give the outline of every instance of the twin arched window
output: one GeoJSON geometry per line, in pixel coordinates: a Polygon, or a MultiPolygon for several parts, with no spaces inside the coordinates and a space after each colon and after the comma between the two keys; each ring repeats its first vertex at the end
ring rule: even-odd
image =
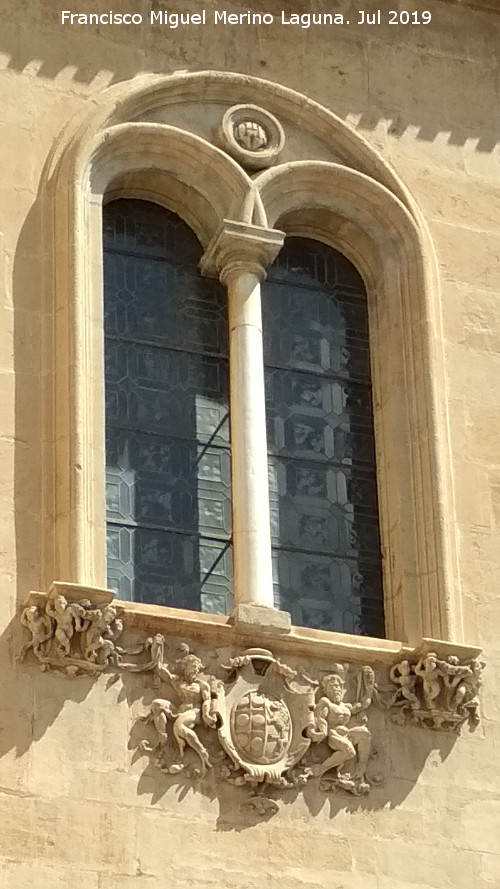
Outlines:
{"type": "MultiPolygon", "coordinates": [[[[106,385],[107,538],[108,583],[121,598],[226,614],[232,607],[230,437],[238,436],[238,428],[231,428],[228,407],[228,350],[226,292],[217,281],[201,277],[198,268],[202,248],[190,229],[174,214],[152,203],[119,199],[104,207],[104,282],[106,385]]],[[[291,613],[294,624],[376,636],[384,635],[366,296],[363,282],[352,264],[335,250],[316,241],[290,237],[269,271],[262,296],[271,526],[276,606],[291,613]]]]}

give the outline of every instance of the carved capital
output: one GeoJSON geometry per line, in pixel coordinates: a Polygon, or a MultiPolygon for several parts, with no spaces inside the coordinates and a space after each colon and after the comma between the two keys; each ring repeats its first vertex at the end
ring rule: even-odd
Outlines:
{"type": "Polygon", "coordinates": [[[113,591],[75,584],[55,582],[47,594],[31,593],[30,600],[21,613],[21,624],[31,633],[31,639],[23,646],[18,659],[22,662],[31,649],[43,670],[59,669],[72,677],[81,673],[98,674],[111,665],[119,666],[121,650],[116,642],[123,632],[122,609],[113,602],[113,591]]]}
{"type": "Polygon", "coordinates": [[[208,277],[219,277],[222,283],[226,284],[230,276],[235,273],[251,273],[256,275],[261,281],[265,279],[267,267],[272,263],[283,245],[285,236],[283,232],[258,225],[225,219],[217,234],[209,245],[201,261],[200,266],[202,274],[208,277]]]}
{"type": "Polygon", "coordinates": [[[406,659],[392,666],[389,674],[392,685],[391,695],[385,701],[394,721],[402,724],[407,720],[419,725],[434,729],[458,732],[467,721],[472,728],[479,724],[479,693],[482,682],[482,674],[485,664],[477,657],[465,659],[451,653],[444,657],[440,657],[424,643],[421,655],[417,661],[413,663],[406,659]]]}

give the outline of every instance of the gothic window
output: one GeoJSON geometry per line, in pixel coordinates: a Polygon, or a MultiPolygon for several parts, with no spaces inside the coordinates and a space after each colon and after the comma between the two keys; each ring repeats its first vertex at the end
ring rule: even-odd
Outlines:
{"type": "Polygon", "coordinates": [[[231,527],[228,394],[227,312],[225,291],[217,281],[201,277],[197,267],[202,248],[191,230],[178,216],[155,204],[122,198],[107,204],[103,210],[104,250],[107,542],[108,584],[120,598],[226,614],[231,610],[231,527]]]}
{"type": "Polygon", "coordinates": [[[291,613],[293,624],[375,636],[383,635],[383,608],[366,296],[363,281],[352,264],[337,251],[310,239],[290,237],[269,271],[262,295],[270,499],[276,605],[291,613]]]}

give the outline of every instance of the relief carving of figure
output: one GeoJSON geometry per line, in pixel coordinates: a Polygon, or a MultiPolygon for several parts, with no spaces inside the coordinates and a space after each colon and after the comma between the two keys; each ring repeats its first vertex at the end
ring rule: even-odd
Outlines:
{"type": "Polygon", "coordinates": [[[421,705],[415,691],[417,679],[408,660],[405,660],[392,666],[390,670],[390,678],[397,687],[390,698],[386,705],[389,709],[391,706],[407,708],[420,709],[421,705]]]}
{"type": "Polygon", "coordinates": [[[82,632],[85,628],[84,657],[91,662],[105,664],[112,662],[116,664],[120,661],[116,646],[116,642],[123,630],[123,624],[117,617],[117,611],[115,606],[109,604],[100,609],[87,610],[85,617],[85,627],[82,626],[82,632]]]}
{"type": "MultiPolygon", "coordinates": [[[[204,775],[207,769],[212,767],[208,752],[194,729],[201,724],[208,728],[215,728],[217,723],[216,717],[213,712],[211,686],[209,680],[201,675],[204,668],[200,659],[195,654],[190,654],[187,646],[182,646],[182,656],[176,660],[175,672],[171,672],[165,664],[158,665],[157,670],[162,679],[170,683],[177,695],[179,702],[176,707],[169,699],[157,698],[152,703],[150,712],[145,720],[153,723],[158,735],[157,743],[154,748],[143,747],[147,750],[165,748],[168,743],[168,722],[172,722],[172,733],[179,751],[181,761],[184,760],[187,745],[198,755],[201,764],[200,775],[204,775]]],[[[178,772],[185,767],[185,762],[169,766],[166,770],[172,773],[178,772]]]]}
{"type": "Polygon", "coordinates": [[[432,709],[443,688],[442,681],[443,674],[442,669],[443,662],[438,660],[436,653],[430,652],[419,660],[414,669],[415,675],[421,677],[422,681],[422,688],[425,707],[428,709],[432,709]]]}
{"type": "Polygon", "coordinates": [[[477,724],[479,720],[479,701],[478,694],[482,679],[482,672],[484,664],[478,660],[472,660],[462,665],[456,656],[448,656],[447,661],[447,667],[444,677],[444,682],[447,694],[447,706],[450,711],[455,711],[477,724]]]}
{"type": "Polygon", "coordinates": [[[44,656],[46,652],[47,643],[52,639],[53,633],[53,622],[50,616],[46,614],[36,605],[26,606],[21,615],[21,623],[32,633],[32,639],[24,645],[19,656],[19,661],[23,661],[28,651],[32,649],[36,657],[40,658],[44,656]]]}
{"type": "Polygon", "coordinates": [[[366,674],[364,685],[368,685],[368,690],[357,703],[346,703],[344,699],[346,691],[345,687],[346,669],[338,663],[334,668],[334,672],[324,677],[321,682],[321,696],[314,709],[313,723],[307,728],[307,735],[314,744],[326,740],[332,752],[330,756],[312,769],[314,775],[320,777],[335,769],[334,785],[341,787],[357,795],[367,793],[370,787],[366,777],[366,770],[371,749],[371,734],[366,724],[350,725],[353,716],[367,709],[371,703],[370,687],[372,683],[373,670],[366,674]]]}
{"type": "Polygon", "coordinates": [[[46,605],[46,614],[54,620],[55,624],[54,637],[55,635],[57,654],[61,657],[70,657],[71,641],[75,632],[81,631],[83,627],[83,623],[86,613],[85,608],[81,605],[77,603],[68,604],[66,598],[62,595],[56,595],[53,597],[48,597],[46,605]]]}
{"type": "Polygon", "coordinates": [[[395,721],[404,722],[403,710],[410,711],[413,721],[432,728],[458,730],[468,720],[473,724],[478,723],[478,692],[480,687],[483,664],[475,658],[462,664],[458,657],[451,655],[444,659],[440,659],[435,652],[431,651],[422,656],[413,667],[407,660],[393,666],[390,671],[390,678],[397,687],[386,702],[388,708],[399,708],[400,716],[395,715],[395,721]]]}

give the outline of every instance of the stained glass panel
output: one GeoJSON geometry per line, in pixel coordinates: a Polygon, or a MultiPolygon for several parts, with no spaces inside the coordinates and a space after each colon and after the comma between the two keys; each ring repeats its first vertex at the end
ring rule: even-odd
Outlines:
{"type": "Polygon", "coordinates": [[[294,624],[361,634],[383,636],[382,590],[366,296],[363,280],[349,261],[338,252],[310,239],[289,238],[269,272],[263,291],[263,315],[269,479],[276,606],[291,612],[294,624]]]}
{"type": "Polygon", "coordinates": [[[228,398],[227,315],[225,291],[215,282],[201,277],[197,268],[202,248],[192,232],[178,217],[157,205],[135,200],[117,200],[104,207],[104,278],[108,584],[121,598],[226,614],[232,605],[231,524],[228,398]]]}

